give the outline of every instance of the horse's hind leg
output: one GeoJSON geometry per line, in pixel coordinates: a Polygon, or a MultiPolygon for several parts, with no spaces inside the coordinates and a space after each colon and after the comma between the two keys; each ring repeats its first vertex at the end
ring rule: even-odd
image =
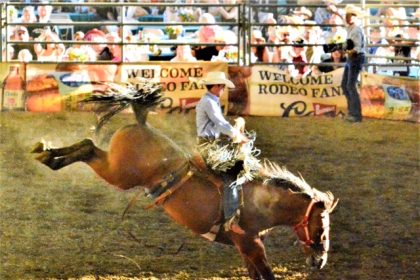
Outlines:
{"type": "Polygon", "coordinates": [[[255,279],[275,280],[275,278],[266,257],[264,245],[259,237],[253,236],[243,236],[237,235],[232,237],[232,240],[238,250],[245,261],[248,269],[249,275],[255,279]]]}
{"type": "Polygon", "coordinates": [[[46,148],[42,143],[37,143],[32,151],[34,153],[40,153],[36,158],[37,160],[51,168],[51,169],[56,170],[78,161],[88,161],[94,154],[94,143],[89,139],[85,139],[77,143],[67,147],[50,149],[46,148]]]}

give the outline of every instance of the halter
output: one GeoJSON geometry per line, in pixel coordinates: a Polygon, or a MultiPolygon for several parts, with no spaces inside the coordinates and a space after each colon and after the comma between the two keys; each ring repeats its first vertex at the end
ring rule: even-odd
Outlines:
{"type": "Polygon", "coordinates": [[[314,242],[311,238],[310,239],[308,226],[309,222],[309,216],[314,204],[316,203],[316,202],[313,198],[307,208],[305,215],[302,220],[297,224],[294,226],[294,230],[300,242],[307,247],[311,247],[314,243],[314,242]],[[305,239],[304,240],[300,239],[300,237],[298,233],[298,230],[303,227],[305,235],[305,239]]]}

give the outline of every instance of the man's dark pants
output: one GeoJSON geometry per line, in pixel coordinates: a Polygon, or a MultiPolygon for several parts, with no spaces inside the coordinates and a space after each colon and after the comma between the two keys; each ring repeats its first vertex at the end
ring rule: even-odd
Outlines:
{"type": "Polygon", "coordinates": [[[359,121],[362,119],[360,98],[357,89],[357,80],[362,68],[365,61],[365,55],[361,53],[353,55],[349,55],[347,62],[345,66],[344,72],[341,84],[344,94],[347,100],[348,106],[349,115],[355,119],[359,121]]]}

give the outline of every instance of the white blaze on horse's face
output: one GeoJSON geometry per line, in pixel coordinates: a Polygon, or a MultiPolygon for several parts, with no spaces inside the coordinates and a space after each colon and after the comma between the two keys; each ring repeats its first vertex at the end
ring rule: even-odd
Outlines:
{"type": "Polygon", "coordinates": [[[328,257],[328,253],[330,245],[329,234],[330,229],[330,225],[329,212],[325,209],[321,214],[322,229],[322,233],[320,235],[319,240],[314,240],[315,244],[307,247],[305,251],[310,251],[310,256],[306,259],[306,263],[312,267],[310,268],[318,269],[322,269],[326,265],[328,257]]]}

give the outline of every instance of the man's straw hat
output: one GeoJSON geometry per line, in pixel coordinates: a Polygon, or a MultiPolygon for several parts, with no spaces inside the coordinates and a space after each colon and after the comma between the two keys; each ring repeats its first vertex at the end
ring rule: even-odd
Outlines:
{"type": "Polygon", "coordinates": [[[227,78],[224,72],[220,71],[212,71],[207,73],[206,77],[202,80],[204,85],[215,85],[224,84],[226,87],[231,88],[235,88],[235,85],[229,80],[227,78]]]}
{"type": "Polygon", "coordinates": [[[348,14],[353,14],[357,16],[358,17],[362,17],[364,16],[364,12],[361,8],[351,4],[347,4],[345,8],[345,13],[348,14]]]}

